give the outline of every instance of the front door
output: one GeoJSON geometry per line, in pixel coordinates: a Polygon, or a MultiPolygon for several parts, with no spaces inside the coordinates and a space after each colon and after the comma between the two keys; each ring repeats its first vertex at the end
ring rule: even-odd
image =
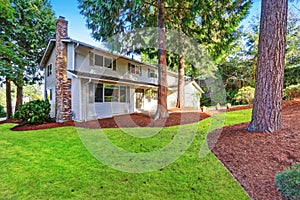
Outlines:
{"type": "Polygon", "coordinates": [[[139,88],[135,90],[136,102],[136,109],[141,109],[143,105],[144,93],[144,89],[141,89],[139,88]]]}

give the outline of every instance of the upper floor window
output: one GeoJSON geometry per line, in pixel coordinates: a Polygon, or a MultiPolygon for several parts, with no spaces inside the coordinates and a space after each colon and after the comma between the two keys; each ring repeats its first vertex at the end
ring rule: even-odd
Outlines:
{"type": "Polygon", "coordinates": [[[148,78],[157,78],[157,73],[156,75],[155,70],[151,69],[148,69],[148,78]]]}
{"type": "Polygon", "coordinates": [[[128,73],[132,74],[136,74],[141,76],[142,74],[142,67],[141,66],[137,66],[130,63],[128,63],[128,73]]]}
{"type": "Polygon", "coordinates": [[[116,60],[109,57],[101,56],[103,55],[96,54],[92,52],[90,52],[90,66],[95,66],[93,65],[97,66],[109,68],[115,70],[116,70],[116,60]]]}
{"type": "Polygon", "coordinates": [[[49,64],[46,69],[47,73],[46,71],[48,77],[49,76],[52,74],[52,64],[49,64]]]}

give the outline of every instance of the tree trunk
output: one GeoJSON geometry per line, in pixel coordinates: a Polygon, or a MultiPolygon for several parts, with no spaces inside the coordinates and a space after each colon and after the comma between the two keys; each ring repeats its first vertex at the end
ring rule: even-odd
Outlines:
{"type": "Polygon", "coordinates": [[[22,83],[17,83],[19,84],[16,84],[17,88],[16,101],[15,110],[16,112],[19,108],[19,105],[22,105],[23,103],[23,85],[22,83]]]}
{"type": "Polygon", "coordinates": [[[6,113],[7,119],[10,119],[13,113],[12,110],[12,105],[11,90],[11,82],[7,77],[6,79],[6,113]]]}
{"type": "Polygon", "coordinates": [[[158,18],[158,43],[159,47],[158,52],[158,101],[157,110],[154,116],[154,119],[162,118],[166,118],[169,116],[167,108],[167,75],[166,48],[165,27],[164,18],[165,20],[164,1],[162,0],[158,0],[158,11],[159,9],[158,18]]]}
{"type": "Polygon", "coordinates": [[[287,16],[288,0],[262,0],[262,9],[259,40],[258,59],[256,73],[256,86],[254,104],[252,114],[252,120],[247,129],[250,132],[273,132],[281,128],[282,120],[281,114],[282,106],[282,95],[284,71],[285,50],[286,44],[287,20],[287,16]]]}
{"type": "Polygon", "coordinates": [[[178,37],[180,48],[180,55],[179,59],[178,74],[178,87],[177,98],[177,102],[176,107],[179,108],[183,108],[185,104],[184,88],[185,84],[184,75],[184,57],[182,37],[182,27],[181,22],[178,27],[179,35],[179,39],[178,37]]]}

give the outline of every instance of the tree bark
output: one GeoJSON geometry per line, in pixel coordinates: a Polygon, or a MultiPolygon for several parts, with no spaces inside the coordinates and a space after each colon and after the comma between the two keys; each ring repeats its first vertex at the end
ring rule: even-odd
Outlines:
{"type": "Polygon", "coordinates": [[[167,68],[166,55],[166,51],[165,24],[164,19],[165,21],[165,12],[164,1],[162,0],[158,0],[158,11],[159,9],[158,18],[158,48],[159,46],[158,53],[158,103],[156,112],[154,116],[154,119],[162,118],[166,118],[169,116],[167,108],[167,68]]]}
{"type": "Polygon", "coordinates": [[[287,16],[288,0],[262,0],[262,9],[260,29],[258,56],[256,75],[256,86],[254,104],[252,114],[252,120],[247,129],[250,132],[273,132],[281,128],[282,122],[281,109],[282,111],[282,95],[284,72],[285,51],[286,43],[287,21],[287,16]]]}
{"type": "Polygon", "coordinates": [[[11,82],[7,77],[6,79],[6,113],[7,119],[10,119],[13,113],[12,110],[12,105],[11,90],[11,82]]]}
{"type": "Polygon", "coordinates": [[[184,77],[184,56],[182,40],[182,27],[181,22],[178,27],[179,35],[179,39],[178,37],[179,42],[180,54],[179,58],[178,75],[178,87],[177,98],[177,102],[176,107],[179,108],[183,108],[185,104],[184,91],[185,82],[184,77]]]}
{"type": "Polygon", "coordinates": [[[19,84],[16,84],[17,88],[16,101],[15,110],[16,112],[19,108],[19,105],[22,105],[23,103],[23,85],[22,83],[17,83],[19,84]]]}

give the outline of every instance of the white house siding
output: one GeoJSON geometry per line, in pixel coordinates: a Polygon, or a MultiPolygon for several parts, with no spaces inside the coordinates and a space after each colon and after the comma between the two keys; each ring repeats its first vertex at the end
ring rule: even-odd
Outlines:
{"type": "Polygon", "coordinates": [[[80,114],[81,104],[82,104],[81,101],[81,80],[77,78],[72,78],[72,93],[71,97],[72,99],[72,106],[73,116],[75,120],[80,120],[81,118],[81,112],[80,114]]]}
{"type": "Polygon", "coordinates": [[[167,77],[167,81],[168,85],[177,85],[177,80],[178,80],[175,74],[176,73],[169,72],[167,77]]]}
{"type": "Polygon", "coordinates": [[[169,94],[167,98],[167,104],[168,108],[172,108],[176,107],[177,99],[177,91],[169,91],[169,94]]]}
{"type": "MultiPolygon", "coordinates": [[[[155,86],[158,82],[157,76],[149,77],[148,70],[153,70],[156,75],[158,74],[158,69],[154,66],[140,63],[135,61],[97,50],[73,43],[68,43],[67,64],[67,69],[93,74],[119,78],[121,81],[113,80],[97,80],[96,78],[78,77],[71,72],[68,73],[68,78],[72,78],[72,110],[74,114],[75,120],[80,121],[111,117],[115,115],[131,113],[142,110],[151,111],[155,111],[157,107],[157,99],[150,99],[143,96],[142,104],[140,108],[136,108],[136,89],[140,89],[144,90],[151,89],[158,90],[155,86]],[[100,81],[105,84],[127,85],[128,91],[126,103],[120,102],[95,102],[90,100],[89,93],[92,88],[91,94],[95,95],[95,84],[91,89],[90,82],[98,83],[100,81]],[[90,52],[114,59],[116,59],[116,70],[111,69],[104,67],[90,65],[90,52]],[[136,66],[141,66],[141,74],[133,74],[128,71],[128,62],[136,66]],[[129,82],[134,80],[136,84],[129,82]]],[[[52,62],[53,67],[51,76],[47,77],[47,68],[45,71],[45,89],[47,90],[52,89],[53,99],[50,101],[51,105],[51,117],[55,117],[55,48],[53,49],[46,66],[52,62]]],[[[185,101],[186,107],[199,107],[199,100],[197,99],[195,94],[199,91],[192,85],[187,84],[185,88],[185,101]]],[[[177,92],[174,88],[168,92],[169,94],[167,99],[168,107],[171,108],[176,106],[177,92]]],[[[177,73],[172,72],[168,72],[167,81],[169,85],[177,85],[177,73]]],[[[93,96],[92,99],[96,99],[93,96]]]]}
{"type": "MultiPolygon", "coordinates": [[[[74,110],[77,109],[75,114],[76,120],[80,121],[93,120],[99,118],[106,118],[111,117],[115,115],[123,114],[132,113],[134,108],[130,106],[130,102],[132,102],[132,98],[134,90],[129,86],[125,86],[128,88],[128,92],[127,96],[128,100],[127,102],[95,102],[95,89],[98,81],[86,79],[79,79],[79,81],[81,88],[80,92],[76,92],[76,95],[72,99],[78,103],[74,105],[74,110]],[[92,96],[89,95],[92,94],[92,96]]],[[[74,88],[76,87],[78,81],[75,81],[74,88]]],[[[76,80],[76,78],[72,79],[76,80]]],[[[106,83],[101,83],[104,84],[106,83]]],[[[121,85],[124,86],[126,85],[121,85]]]]}
{"type": "Polygon", "coordinates": [[[68,43],[67,50],[68,48],[67,55],[67,65],[69,70],[74,70],[74,66],[75,62],[74,61],[75,57],[73,56],[75,56],[74,49],[74,44],[72,43],[68,43]]]}
{"type": "MultiPolygon", "coordinates": [[[[75,57],[75,70],[83,72],[113,77],[117,77],[121,79],[125,79],[133,81],[142,82],[152,84],[157,84],[159,78],[155,77],[148,77],[148,70],[154,70],[156,75],[158,74],[158,69],[154,66],[142,64],[138,62],[120,57],[97,50],[93,50],[82,46],[78,46],[75,51],[76,56],[75,57]],[[116,70],[110,69],[105,67],[95,66],[90,66],[90,54],[91,52],[95,54],[101,55],[109,58],[116,59],[116,70]],[[137,66],[141,66],[142,71],[141,74],[131,74],[128,70],[128,63],[130,63],[137,66]]],[[[168,72],[167,80],[169,85],[177,82],[176,73],[168,72]]]]}
{"type": "Polygon", "coordinates": [[[189,107],[198,108],[199,110],[200,106],[200,98],[199,93],[201,93],[202,92],[198,90],[193,86],[193,82],[189,82],[191,83],[186,84],[185,89],[185,107],[189,107]]]}
{"type": "Polygon", "coordinates": [[[49,98],[49,101],[51,105],[50,115],[51,117],[55,117],[55,94],[56,90],[55,89],[56,81],[55,72],[56,74],[55,67],[55,51],[52,51],[52,52],[48,61],[46,64],[45,71],[44,69],[45,80],[45,97],[48,98],[49,94],[50,88],[52,91],[52,97],[51,101],[49,98]],[[49,64],[52,64],[52,74],[48,76],[47,75],[47,68],[49,64]],[[46,94],[47,94],[48,94],[47,97],[46,94]]]}

